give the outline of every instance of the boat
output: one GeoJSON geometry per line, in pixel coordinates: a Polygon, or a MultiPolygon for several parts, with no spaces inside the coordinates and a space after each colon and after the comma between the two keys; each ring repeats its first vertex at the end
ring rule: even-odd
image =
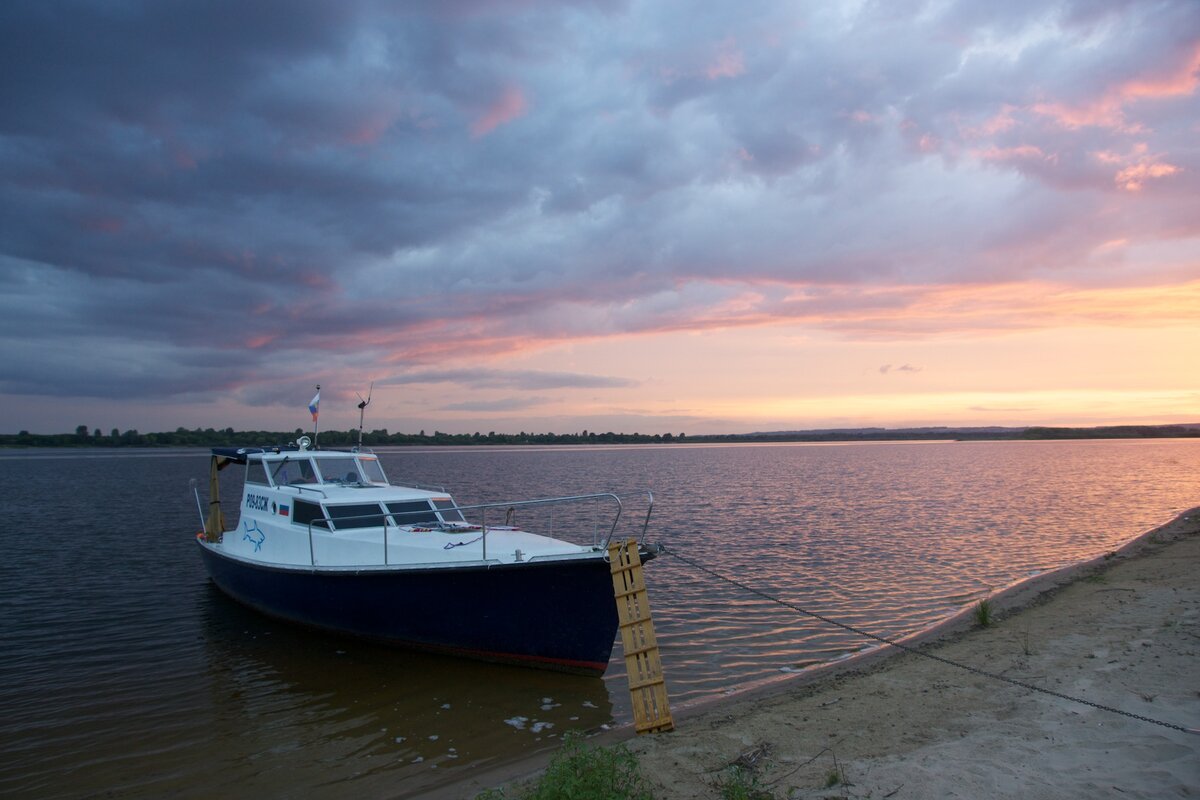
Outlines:
{"type": "MultiPolygon", "coordinates": [[[[609,562],[624,504],[618,494],[604,493],[462,506],[442,487],[389,482],[376,453],[359,447],[348,450],[320,450],[306,436],[287,446],[211,448],[208,513],[201,510],[203,529],[195,538],[212,583],[232,598],[267,615],[319,629],[409,647],[481,659],[593,675],[604,674],[619,626],[609,562]],[[220,502],[219,472],[236,465],[245,473],[237,523],[228,527],[220,502]],[[521,523],[526,516],[572,528],[568,534],[527,531],[521,523]],[[591,519],[591,531],[582,530],[581,519],[591,519]]],[[[654,496],[649,491],[635,497],[646,504],[645,518],[635,520],[632,542],[644,562],[660,552],[645,541],[654,496]]]]}

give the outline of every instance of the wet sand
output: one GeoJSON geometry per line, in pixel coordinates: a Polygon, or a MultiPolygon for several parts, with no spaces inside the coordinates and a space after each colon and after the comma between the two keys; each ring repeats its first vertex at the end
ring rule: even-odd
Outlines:
{"type": "MultiPolygon", "coordinates": [[[[1200,796],[1200,737],[1019,687],[886,646],[862,656],[729,698],[675,711],[675,732],[638,738],[626,727],[593,738],[602,745],[625,740],[637,756],[657,799],[721,797],[718,785],[737,763],[764,789],[781,798],[1036,798],[1087,797],[1156,798],[1200,796]],[[825,787],[833,771],[845,782],[825,787]]],[[[1200,728],[1200,509],[1194,509],[1104,557],[1026,581],[993,597],[994,623],[980,629],[968,611],[904,643],[943,657],[1067,695],[1187,728],[1200,728]]],[[[472,797],[484,788],[528,780],[546,765],[550,753],[500,768],[435,793],[440,797],[472,797]]]]}

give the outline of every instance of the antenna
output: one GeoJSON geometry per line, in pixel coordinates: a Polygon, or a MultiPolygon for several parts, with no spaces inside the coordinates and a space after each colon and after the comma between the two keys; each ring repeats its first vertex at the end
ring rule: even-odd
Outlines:
{"type": "Polygon", "coordinates": [[[309,410],[312,414],[314,429],[313,442],[315,448],[318,435],[318,417],[319,411],[320,385],[316,384],[316,392],[309,406],[309,410]]]}
{"type": "Polygon", "coordinates": [[[364,422],[365,408],[370,403],[373,390],[373,380],[369,389],[367,398],[364,400],[361,395],[356,392],[356,396],[360,399],[358,406],[360,413],[360,418],[358,442],[358,448],[362,449],[362,441],[364,422]]]}

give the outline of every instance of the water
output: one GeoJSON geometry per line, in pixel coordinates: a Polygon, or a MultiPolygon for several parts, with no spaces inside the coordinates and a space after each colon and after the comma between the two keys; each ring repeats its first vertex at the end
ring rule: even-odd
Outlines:
{"type": "MultiPolygon", "coordinates": [[[[593,679],[416,654],[308,632],[264,618],[229,601],[208,583],[191,538],[200,519],[187,483],[208,473],[205,451],[83,453],[36,451],[0,455],[5,525],[0,538],[0,795],[7,797],[373,796],[410,794],[553,743],[564,731],[630,721],[619,645],[606,678],[593,679]]],[[[1200,502],[1200,440],[399,450],[380,454],[388,474],[450,486],[461,503],[604,491],[653,490],[657,499],[649,538],[793,603],[883,635],[907,634],[944,618],[986,592],[1044,570],[1101,554],[1200,502]]],[[[670,695],[675,705],[730,693],[870,644],[702,575],[667,556],[646,567],[670,695]]]]}

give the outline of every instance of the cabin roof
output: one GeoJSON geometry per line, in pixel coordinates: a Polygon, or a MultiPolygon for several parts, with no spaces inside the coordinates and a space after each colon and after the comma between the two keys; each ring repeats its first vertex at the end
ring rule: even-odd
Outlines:
{"type": "Polygon", "coordinates": [[[293,458],[299,455],[311,458],[323,459],[332,458],[361,457],[376,458],[375,454],[370,452],[343,450],[318,450],[308,449],[302,450],[294,445],[285,445],[281,446],[257,447],[211,447],[211,454],[241,464],[245,464],[251,456],[260,456],[265,461],[275,460],[279,458],[293,458]]]}
{"type": "Polygon", "coordinates": [[[227,459],[240,464],[246,464],[249,455],[291,453],[300,452],[298,447],[290,445],[288,446],[262,447],[215,447],[211,448],[212,455],[227,459]]]}

